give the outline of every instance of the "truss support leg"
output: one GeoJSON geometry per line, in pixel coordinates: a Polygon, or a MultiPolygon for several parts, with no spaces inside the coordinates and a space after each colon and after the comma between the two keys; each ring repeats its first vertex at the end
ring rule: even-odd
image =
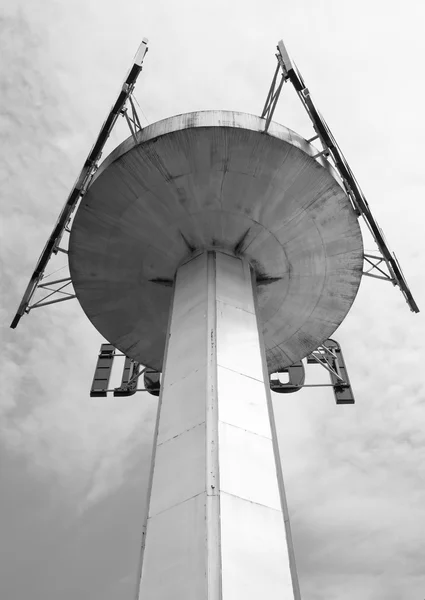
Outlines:
{"type": "Polygon", "coordinates": [[[259,600],[299,600],[299,594],[264,351],[255,308],[255,293],[249,265],[242,259],[219,252],[204,252],[180,267],[177,273],[169,328],[152,470],[152,480],[140,585],[139,599],[174,600],[259,600]]]}

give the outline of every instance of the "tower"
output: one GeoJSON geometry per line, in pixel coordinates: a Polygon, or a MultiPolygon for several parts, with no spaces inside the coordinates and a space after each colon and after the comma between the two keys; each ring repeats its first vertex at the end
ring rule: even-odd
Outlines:
{"type": "MultiPolygon", "coordinates": [[[[134,118],[132,135],[93,172],[102,144],[96,144],[83,177],[60,220],[46,253],[59,246],[60,236],[77,199],[82,198],[70,231],[69,254],[71,279],[76,295],[89,318],[108,341],[137,362],[163,372],[146,529],[140,591],[140,598],[257,598],[260,593],[271,599],[299,597],[267,375],[300,361],[322,344],[342,322],[356,296],[365,259],[358,215],[366,215],[373,229],[374,221],[337,147],[280,45],[276,73],[262,117],[217,110],[173,117],[141,129],[134,118]],[[321,152],[295,133],[270,121],[280,88],[284,80],[290,80],[302,96],[324,148],[321,152]],[[278,72],[282,71],[281,83],[276,86],[278,72]]],[[[385,262],[403,292],[407,288],[386,245],[381,246],[385,262]]],[[[111,113],[111,123],[130,99],[132,79],[111,113]]],[[[43,266],[38,265],[33,283],[39,284],[43,266]]]]}

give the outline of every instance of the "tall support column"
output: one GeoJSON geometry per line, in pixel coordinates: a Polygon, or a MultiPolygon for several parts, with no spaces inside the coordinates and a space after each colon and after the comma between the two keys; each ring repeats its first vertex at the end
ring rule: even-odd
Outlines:
{"type": "Polygon", "coordinates": [[[218,252],[205,252],[180,267],[177,273],[169,328],[152,470],[152,477],[139,600],[298,600],[299,594],[287,521],[282,477],[272,410],[265,357],[258,327],[250,266],[243,259],[218,252]]]}

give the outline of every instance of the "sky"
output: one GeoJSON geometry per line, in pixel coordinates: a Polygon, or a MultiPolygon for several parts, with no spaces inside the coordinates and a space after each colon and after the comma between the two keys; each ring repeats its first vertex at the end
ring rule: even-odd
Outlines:
{"type": "MultiPolygon", "coordinates": [[[[89,389],[101,339],[75,300],[32,311],[14,331],[8,329],[32,270],[82,164],[117,93],[142,37],[148,37],[150,48],[135,92],[146,124],[180,112],[217,108],[260,114],[275,67],[275,45],[283,38],[363,189],[374,215],[399,259],[419,307],[425,310],[423,207],[425,176],[422,160],[424,78],[423,74],[425,3],[418,1],[279,0],[194,2],[82,0],[3,0],[0,12],[0,246],[1,383],[0,400],[0,597],[5,600],[114,600],[135,599],[145,489],[156,404],[146,393],[127,398],[90,399],[89,389]]],[[[425,594],[425,453],[424,316],[411,314],[400,292],[386,282],[364,278],[354,307],[333,337],[341,343],[356,399],[355,406],[337,406],[328,387],[273,398],[303,600],[423,600],[425,594]]],[[[310,138],[311,128],[291,89],[286,85],[274,119],[310,138]]],[[[122,123],[110,141],[110,149],[126,135],[122,123]]],[[[327,381],[314,366],[309,381],[327,381]]]]}

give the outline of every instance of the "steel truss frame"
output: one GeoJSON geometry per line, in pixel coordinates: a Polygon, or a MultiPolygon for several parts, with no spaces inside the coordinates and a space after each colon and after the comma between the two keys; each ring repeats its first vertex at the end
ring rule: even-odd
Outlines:
{"type": "Polygon", "coordinates": [[[27,306],[26,311],[28,314],[32,309],[72,299],[76,297],[76,295],[69,292],[62,291],[68,286],[72,284],[71,277],[62,278],[62,279],[44,281],[44,276],[38,284],[38,289],[50,291],[51,292],[33,304],[27,306]],[[56,294],[60,294],[65,297],[61,297],[50,300],[47,299],[56,294]],[[61,287],[50,287],[56,285],[61,287]]]}
{"type": "Polygon", "coordinates": [[[79,202],[86,192],[98,167],[104,146],[112,131],[119,116],[125,117],[133,138],[142,129],[132,96],[137,79],[142,70],[144,58],[148,50],[148,40],[144,37],[137,52],[129,72],[114,104],[111,109],[87,158],[60,214],[53,230],[40,256],[23,296],[15,316],[12,321],[11,328],[15,329],[24,314],[30,312],[31,309],[75,298],[75,294],[64,293],[62,289],[71,283],[71,280],[59,289],[53,289],[49,295],[31,305],[34,295],[38,289],[49,289],[48,286],[58,282],[44,282],[44,272],[53,255],[62,252],[67,254],[67,250],[60,246],[64,232],[70,233],[69,225],[74,212],[79,202]],[[56,294],[61,294],[67,296],[45,301],[48,297],[52,297],[56,294]],[[129,116],[127,102],[130,106],[131,112],[129,116]]]}
{"type": "Polygon", "coordinates": [[[277,44],[277,67],[267,97],[261,117],[265,119],[264,132],[267,132],[283,86],[283,82],[289,81],[293,86],[312,123],[315,134],[307,142],[320,141],[322,148],[313,158],[331,159],[333,165],[341,177],[344,187],[358,217],[362,216],[377,245],[380,255],[376,256],[364,253],[364,259],[367,264],[363,275],[389,281],[399,288],[412,312],[418,313],[419,309],[415,301],[396,257],[387,244],[382,230],[374,218],[364,195],[355,177],[325,120],[315,104],[299,70],[291,59],[282,40],[277,44]],[[278,73],[280,69],[282,78],[278,82],[278,73]]]}
{"type": "MultiPolygon", "coordinates": [[[[362,275],[388,281],[399,287],[412,311],[418,313],[419,309],[414,299],[395,255],[388,247],[381,229],[373,217],[366,199],[332,133],[313,101],[309,91],[299,71],[290,58],[282,40],[277,45],[277,65],[261,116],[265,121],[264,132],[268,131],[284,83],[288,81],[292,83],[312,123],[315,134],[307,142],[319,140],[323,148],[313,158],[330,159],[340,176],[357,216],[362,216],[375,241],[380,255],[364,253],[365,268],[362,275]]],[[[63,289],[72,283],[70,278],[51,281],[44,275],[46,268],[52,257],[60,252],[67,254],[67,250],[60,246],[64,232],[69,233],[72,216],[79,202],[86,192],[98,167],[104,146],[120,115],[125,118],[131,134],[135,140],[142,127],[133,98],[133,92],[138,77],[142,69],[144,58],[148,50],[147,39],[143,39],[123,86],[101,129],[96,141],[86,160],[41,254],[11,324],[11,328],[16,328],[24,314],[35,308],[69,300],[77,296],[63,289]],[[46,290],[51,292],[39,300],[30,304],[37,290],[46,290]],[[61,283],[65,284],[57,288],[50,287],[61,283]]]]}

